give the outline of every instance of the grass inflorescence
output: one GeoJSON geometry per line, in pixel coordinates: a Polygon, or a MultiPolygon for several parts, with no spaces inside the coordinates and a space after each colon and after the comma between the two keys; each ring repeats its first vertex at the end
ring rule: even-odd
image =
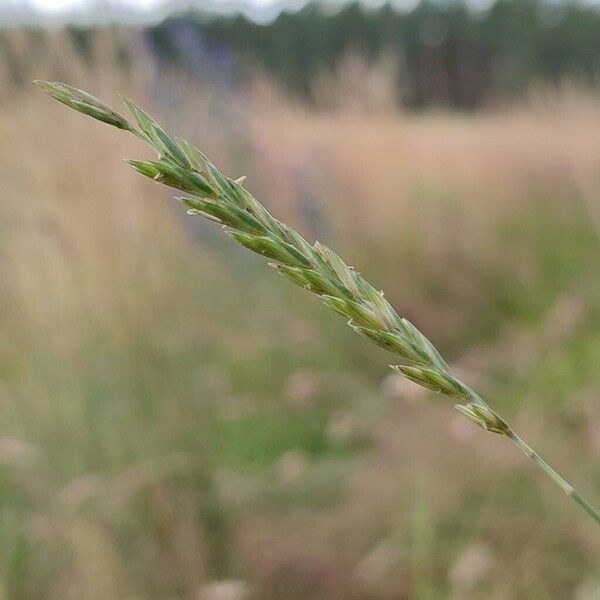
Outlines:
{"type": "Polygon", "coordinates": [[[436,348],[410,321],[399,315],[380,291],[372,285],[353,267],[345,263],[333,250],[318,242],[311,244],[292,228],[274,217],[243,185],[244,178],[231,179],[218,170],[204,154],[190,142],[169,136],[156,121],[129,99],[123,100],[135,119],[135,125],[90,94],[62,83],[36,82],[38,86],[55,99],[80,112],[133,134],[151,146],[159,155],[156,161],[128,160],[130,166],[144,176],[184,192],[179,198],[190,214],[203,216],[222,225],[225,233],[244,247],[269,259],[269,265],[286,279],[318,296],[324,303],[345,318],[349,326],[357,333],[400,358],[398,364],[391,365],[393,369],[414,383],[454,399],[461,414],[487,431],[504,436],[509,439],[541,468],[566,494],[574,499],[600,525],[600,514],[568,483],[515,433],[506,421],[500,416],[473,390],[454,375],[436,348]]]}

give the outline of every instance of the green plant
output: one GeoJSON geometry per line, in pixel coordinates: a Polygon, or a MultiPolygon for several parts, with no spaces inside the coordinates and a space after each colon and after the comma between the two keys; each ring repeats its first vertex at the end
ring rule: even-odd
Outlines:
{"type": "Polygon", "coordinates": [[[185,140],[172,138],[148,115],[130,100],[123,100],[137,122],[137,127],[90,94],[64,84],[38,81],[37,85],[52,97],[78,111],[133,134],[151,146],[159,154],[156,161],[130,160],[129,164],[144,176],[190,194],[179,199],[189,208],[189,213],[201,215],[222,225],[226,234],[250,250],[273,260],[269,265],[286,278],[320,297],[325,304],[343,316],[354,331],[401,358],[403,363],[391,367],[415,383],[458,400],[456,408],[466,417],[487,431],[507,437],[600,525],[600,514],[538,454],[528,446],[496,412],[474,391],[454,376],[432,343],[408,320],[399,316],[380,291],[367,282],[353,267],[349,266],[334,252],[320,243],[310,244],[292,228],[274,218],[242,185],[244,178],[233,180],[223,174],[194,146],[185,140]]]}

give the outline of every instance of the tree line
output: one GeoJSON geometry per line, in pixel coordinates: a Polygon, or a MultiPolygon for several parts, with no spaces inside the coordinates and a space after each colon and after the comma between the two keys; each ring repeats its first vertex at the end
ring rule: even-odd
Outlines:
{"type": "MultiPolygon", "coordinates": [[[[388,3],[374,10],[355,3],[346,3],[334,11],[322,4],[312,3],[296,12],[283,12],[271,23],[259,24],[244,16],[214,16],[197,11],[170,17],[159,24],[145,28],[141,33],[155,60],[176,66],[203,80],[228,88],[242,83],[255,74],[258,66],[289,93],[307,103],[315,102],[315,79],[334,71],[347,55],[359,56],[368,65],[384,57],[392,56],[398,89],[394,95],[406,107],[449,106],[461,109],[473,109],[501,99],[518,97],[533,85],[556,86],[569,79],[590,86],[598,85],[600,69],[600,8],[573,1],[539,0],[496,0],[488,9],[477,11],[463,2],[422,0],[412,11],[401,12],[388,3]]],[[[17,83],[24,77],[19,66],[20,55],[12,46],[10,34],[0,29],[0,58],[17,83]]],[[[67,32],[78,51],[84,56],[89,52],[98,29],[69,27],[67,32]]],[[[28,30],[31,48],[43,53],[44,30],[33,28],[28,30]]],[[[114,59],[127,63],[125,52],[114,59]]]]}
{"type": "Polygon", "coordinates": [[[240,77],[258,63],[290,92],[310,101],[312,92],[311,82],[320,74],[332,69],[347,52],[354,52],[372,61],[387,52],[397,57],[402,102],[409,106],[446,105],[467,109],[480,106],[491,99],[520,94],[533,83],[557,84],[568,78],[595,85],[600,67],[600,9],[573,2],[558,3],[545,0],[499,0],[486,10],[477,11],[463,2],[439,3],[425,0],[408,13],[398,12],[389,3],[373,11],[357,3],[346,4],[336,12],[327,11],[321,4],[313,3],[294,13],[284,12],[270,24],[258,24],[243,16],[210,18],[198,13],[172,18],[148,30],[147,34],[156,51],[163,59],[186,64],[190,62],[187,52],[192,46],[200,44],[208,52],[206,60],[216,59],[233,66],[240,77]]]}

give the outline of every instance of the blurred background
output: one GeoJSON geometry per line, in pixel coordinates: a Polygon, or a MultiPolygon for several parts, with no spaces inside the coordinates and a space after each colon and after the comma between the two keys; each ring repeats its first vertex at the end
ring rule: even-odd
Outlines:
{"type": "Polygon", "coordinates": [[[212,224],[186,215],[169,190],[140,178],[121,159],[152,157],[138,141],[53,103],[30,84],[33,78],[58,79],[90,90],[120,110],[119,92],[133,98],[174,132],[194,142],[231,176],[248,175],[247,187],[275,213],[312,239],[324,240],[360,270],[436,343],[459,375],[479,391],[596,504],[600,503],[600,89],[600,4],[515,0],[480,3],[427,2],[310,4],[138,1],[0,0],[0,599],[386,600],[600,599],[600,537],[589,519],[506,441],[480,430],[457,414],[450,402],[406,383],[386,368],[392,357],[353,334],[339,318],[230,241],[212,224]]]}

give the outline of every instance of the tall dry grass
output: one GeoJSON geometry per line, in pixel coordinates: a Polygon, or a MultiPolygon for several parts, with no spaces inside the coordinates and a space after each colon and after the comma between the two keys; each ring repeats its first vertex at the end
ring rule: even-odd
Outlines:
{"type": "Polygon", "coordinates": [[[199,143],[233,174],[248,174],[250,187],[277,214],[294,223],[305,235],[329,240],[388,291],[391,300],[442,345],[468,379],[488,394],[594,498],[600,494],[595,466],[600,448],[600,415],[597,404],[600,317],[598,219],[599,110],[594,98],[568,87],[561,96],[536,93],[527,105],[479,115],[399,114],[379,100],[342,105],[339,96],[322,111],[294,106],[264,80],[248,90],[220,90],[159,69],[147,56],[140,37],[114,29],[98,36],[88,61],[81,58],[64,35],[50,33],[38,49],[23,32],[10,33],[11,68],[4,61],[0,89],[0,303],[0,396],[1,592],[5,597],[46,598],[218,598],[228,590],[243,596],[247,586],[257,598],[594,598],[600,546],[596,535],[541,480],[529,484],[529,467],[499,442],[482,453],[477,431],[447,418],[445,406],[421,405],[422,397],[383,371],[379,351],[348,343],[341,325],[247,260],[238,262],[207,228],[191,229],[160,190],[129,174],[119,158],[139,155],[139,147],[48,103],[23,83],[34,78],[62,78],[114,102],[121,90],[163,117],[175,131],[199,143]],[[246,309],[249,297],[260,298],[252,315],[246,309]],[[128,56],[123,68],[115,68],[116,56],[128,56]],[[439,430],[439,443],[422,435],[439,430]],[[244,584],[214,585],[232,578],[244,584]]]}

